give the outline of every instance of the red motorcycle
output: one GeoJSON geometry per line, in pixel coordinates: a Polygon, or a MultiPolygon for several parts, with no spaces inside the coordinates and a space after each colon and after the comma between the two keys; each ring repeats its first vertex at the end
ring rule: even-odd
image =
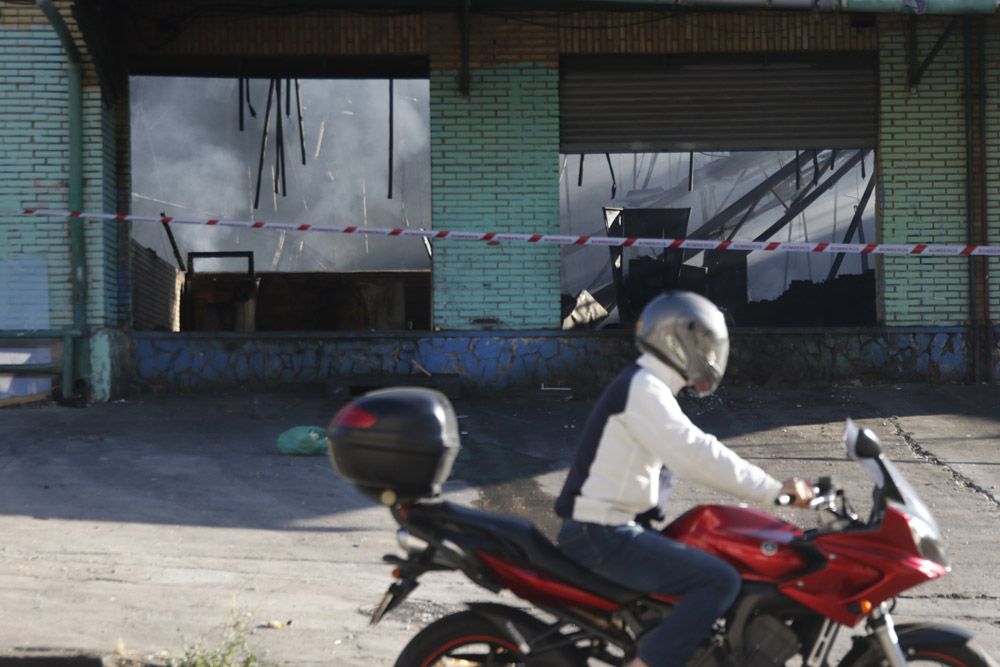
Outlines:
{"type": "MultiPolygon", "coordinates": [[[[331,457],[336,470],[389,508],[400,527],[398,538],[405,556],[385,555],[396,579],[371,617],[374,625],[418,587],[418,579],[427,572],[459,570],[481,587],[496,593],[507,589],[542,612],[539,616],[501,603],[468,603],[468,610],[442,617],[419,632],[400,653],[396,667],[429,667],[435,665],[518,665],[564,667],[598,664],[622,665],[633,657],[647,632],[670,612],[675,599],[623,589],[572,562],[527,520],[425,499],[438,494],[459,449],[457,418],[444,395],[425,389],[398,388],[373,392],[347,405],[335,416],[327,433],[331,457]]],[[[890,612],[899,593],[950,571],[939,528],[926,506],[882,451],[876,435],[847,421],[847,454],[865,467],[875,483],[873,509],[865,521],[853,511],[841,489],[821,478],[812,505],[823,517],[818,528],[804,530],[759,510],[736,506],[708,505],[694,508],[663,529],[666,536],[712,553],[736,567],[743,578],[742,592],[688,664],[709,667],[759,667],[784,665],[791,660],[808,667],[932,664],[973,667],[995,665],[961,628],[940,624],[894,624],[890,612]],[[838,663],[830,655],[839,630],[864,621],[865,632],[853,637],[853,645],[838,663]]]]}

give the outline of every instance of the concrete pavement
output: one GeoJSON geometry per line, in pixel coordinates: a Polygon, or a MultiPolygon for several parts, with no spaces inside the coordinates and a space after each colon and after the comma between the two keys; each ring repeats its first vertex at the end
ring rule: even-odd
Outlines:
{"type": "MultiPolygon", "coordinates": [[[[248,627],[248,643],[261,658],[281,665],[388,665],[420,626],[472,599],[491,599],[489,594],[455,575],[427,575],[409,602],[373,629],[366,618],[391,579],[381,554],[396,551],[392,518],[334,475],[325,457],[283,457],[274,446],[277,435],[293,425],[325,425],[339,405],[320,396],[291,394],[144,396],[78,410],[45,404],[0,411],[0,654],[13,655],[41,649],[106,655],[116,651],[139,658],[176,656],[200,640],[209,645],[234,617],[248,627]]],[[[955,570],[947,577],[909,592],[898,602],[897,620],[943,619],[975,630],[983,647],[1000,656],[1000,582],[995,575],[1000,544],[1000,388],[984,386],[850,385],[796,388],[726,387],[716,397],[684,403],[693,420],[778,477],[832,475],[861,506],[871,487],[857,465],[844,460],[840,441],[843,419],[849,416],[878,432],[890,454],[931,507],[946,533],[955,570]]],[[[593,392],[544,391],[455,401],[465,445],[446,490],[451,498],[488,509],[528,516],[548,533],[556,528],[550,505],[561,484],[593,392]]],[[[729,500],[681,482],[672,502],[676,514],[696,503],[729,500]]],[[[808,513],[789,510],[782,514],[807,527],[814,520],[808,513]]]]}

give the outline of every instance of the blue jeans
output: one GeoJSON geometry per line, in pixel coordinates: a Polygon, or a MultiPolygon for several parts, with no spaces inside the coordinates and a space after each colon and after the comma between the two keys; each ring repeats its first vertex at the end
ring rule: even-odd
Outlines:
{"type": "Polygon", "coordinates": [[[569,557],[583,566],[611,581],[640,592],[682,597],[661,624],[650,633],[639,649],[639,657],[652,667],[681,667],[687,663],[716,620],[726,612],[740,591],[741,580],[735,569],[727,563],[705,552],[670,539],[657,532],[633,525],[609,526],[565,520],[558,536],[559,548],[569,557]]]}

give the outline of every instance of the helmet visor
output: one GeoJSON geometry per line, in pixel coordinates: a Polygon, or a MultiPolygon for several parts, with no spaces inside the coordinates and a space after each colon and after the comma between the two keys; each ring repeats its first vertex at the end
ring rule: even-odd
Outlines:
{"type": "Polygon", "coordinates": [[[726,370],[729,352],[729,342],[728,337],[720,337],[714,332],[700,328],[696,331],[693,341],[695,348],[695,357],[700,363],[692,364],[690,382],[699,396],[706,396],[715,391],[721,382],[726,370]]]}

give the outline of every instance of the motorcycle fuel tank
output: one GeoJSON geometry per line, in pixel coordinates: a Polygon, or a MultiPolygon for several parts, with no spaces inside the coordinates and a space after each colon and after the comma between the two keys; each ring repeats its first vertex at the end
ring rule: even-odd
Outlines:
{"type": "Polygon", "coordinates": [[[677,519],[663,530],[666,536],[718,556],[736,567],[743,578],[775,583],[805,568],[806,561],[790,543],[803,533],[799,528],[764,512],[746,507],[719,505],[706,505],[694,508],[677,519]]]}

